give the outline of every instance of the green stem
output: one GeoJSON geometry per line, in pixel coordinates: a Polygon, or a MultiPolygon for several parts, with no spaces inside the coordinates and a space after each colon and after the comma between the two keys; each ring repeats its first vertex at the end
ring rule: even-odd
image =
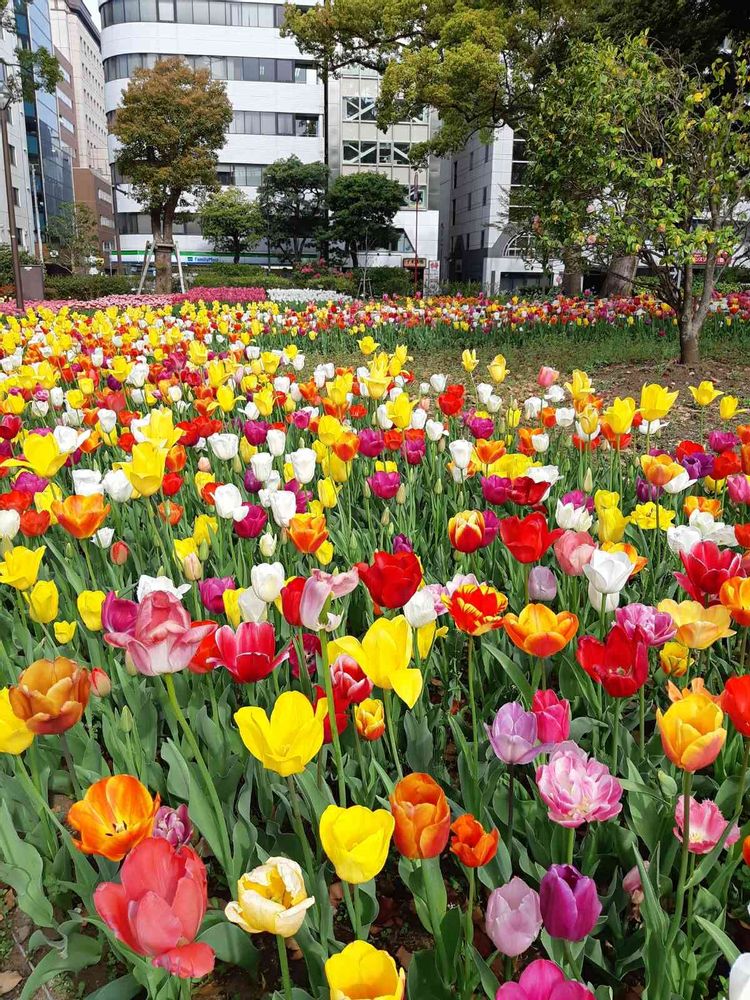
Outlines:
{"type": "Polygon", "coordinates": [[[739,818],[745,789],[747,770],[750,763],[750,739],[746,738],[744,742],[744,752],[738,787],[733,810],[732,817],[739,818]]]}
{"type": "Polygon", "coordinates": [[[364,940],[362,930],[358,891],[357,886],[343,881],[341,883],[344,898],[354,934],[357,940],[364,940]]]}
{"type": "Polygon", "coordinates": [[[447,954],[441,931],[441,921],[439,911],[440,907],[436,895],[436,878],[442,880],[440,869],[439,856],[434,858],[420,860],[422,875],[431,927],[441,975],[445,984],[449,984],[451,980],[451,972],[447,954]],[[433,870],[432,866],[436,866],[437,871],[433,870]]]}
{"type": "Polygon", "coordinates": [[[515,765],[510,763],[509,769],[508,804],[508,817],[507,821],[508,839],[507,847],[510,856],[512,857],[512,852],[514,825],[515,803],[515,765]]]}
{"type": "Polygon", "coordinates": [[[478,792],[479,778],[479,747],[477,725],[477,714],[475,694],[474,640],[473,635],[468,636],[468,685],[471,719],[472,741],[472,766],[475,785],[478,792]]]}
{"type": "Polygon", "coordinates": [[[739,654],[739,666],[740,672],[744,671],[744,667],[746,658],[746,653],[749,627],[743,628],[739,654]]]}
{"type": "Polygon", "coordinates": [[[287,775],[287,785],[289,790],[290,802],[292,809],[292,821],[296,834],[302,845],[304,857],[309,879],[313,880],[315,878],[316,870],[313,860],[312,852],[305,832],[301,814],[299,798],[296,786],[292,777],[287,775]]]}
{"type": "Polygon", "coordinates": [[[63,754],[70,777],[74,792],[77,800],[81,800],[83,797],[82,791],[76,774],[73,760],[65,732],[60,732],[60,743],[63,754]]]}
{"type": "MultiPolygon", "coordinates": [[[[339,804],[341,808],[346,808],[346,785],[340,741],[336,720],[335,706],[329,662],[327,633],[322,629],[320,633],[321,645],[321,667],[326,695],[329,722],[336,766],[339,798],[339,804]]],[[[323,620],[327,619],[328,607],[328,601],[323,610],[323,620]]],[[[301,669],[305,669],[304,664],[301,669]]]]}
{"type": "Polygon", "coordinates": [[[642,753],[645,746],[645,719],[646,715],[645,700],[645,684],[641,686],[639,693],[639,740],[641,751],[642,753]]]}
{"type": "Polygon", "coordinates": [[[231,885],[235,881],[233,867],[232,855],[226,821],[216,788],[194,735],[182,711],[177,699],[172,673],[166,673],[164,677],[169,703],[179,726],[182,730],[191,748],[213,807],[219,831],[221,856],[219,860],[231,885]]]}
{"type": "Polygon", "coordinates": [[[466,914],[465,932],[466,938],[465,967],[465,979],[466,993],[467,997],[471,997],[471,987],[472,975],[474,931],[473,916],[476,884],[475,875],[475,869],[471,866],[468,870],[469,893],[466,914]]]}
{"type": "MultiPolygon", "coordinates": [[[[35,738],[29,749],[29,756],[33,783],[40,799],[44,800],[39,763],[38,748],[35,738]]],[[[50,824],[49,818],[47,810],[42,811],[48,854],[50,858],[54,858],[57,852],[57,847],[54,829],[50,824]]]]}
{"type": "Polygon", "coordinates": [[[287,951],[285,938],[281,935],[276,936],[282,982],[285,1000],[292,1000],[292,990],[287,951]]]}
{"type": "Polygon", "coordinates": [[[693,777],[692,772],[684,771],[682,796],[683,802],[683,821],[682,844],[680,868],[675,900],[675,909],[665,951],[670,955],[680,927],[685,899],[685,887],[687,875],[689,857],[690,831],[690,799],[693,777]]]}
{"type": "Polygon", "coordinates": [[[622,706],[622,702],[621,698],[615,698],[614,718],[612,744],[611,769],[613,775],[617,775],[618,765],[620,734],[620,726],[622,706]]]}
{"type": "Polygon", "coordinates": [[[392,706],[392,692],[389,690],[384,690],[384,709],[386,721],[386,727],[391,751],[400,781],[403,777],[403,772],[397,746],[394,724],[392,706]]]}
{"type": "Polygon", "coordinates": [[[575,844],[575,828],[570,828],[567,830],[566,847],[566,856],[565,860],[567,865],[572,865],[573,861],[575,844]]]}

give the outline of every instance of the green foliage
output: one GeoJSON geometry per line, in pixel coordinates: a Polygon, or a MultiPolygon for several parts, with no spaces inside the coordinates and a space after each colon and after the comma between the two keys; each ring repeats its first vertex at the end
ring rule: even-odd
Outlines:
{"type": "Polygon", "coordinates": [[[45,298],[56,300],[89,300],[107,296],[132,293],[137,288],[137,278],[133,276],[109,275],[66,275],[50,277],[45,282],[45,298]]]}
{"type": "Polygon", "coordinates": [[[203,236],[212,243],[215,251],[230,251],[233,255],[235,264],[239,264],[239,258],[244,251],[255,246],[265,229],[265,224],[257,204],[250,201],[242,191],[235,187],[213,193],[200,209],[198,216],[203,236]]]}
{"type": "Polygon", "coordinates": [[[85,258],[96,254],[98,247],[97,219],[91,208],[83,202],[70,202],[61,204],[59,213],[47,219],[47,232],[48,242],[59,254],[58,262],[72,270],[84,266],[85,258]]]}
{"type": "Polygon", "coordinates": [[[395,214],[403,206],[407,191],[405,186],[378,173],[369,171],[350,175],[341,175],[334,182],[329,190],[328,204],[331,215],[328,235],[331,240],[341,242],[351,256],[353,265],[358,266],[358,253],[388,246],[395,236],[396,232],[392,225],[395,214]]]}
{"type": "Polygon", "coordinates": [[[257,203],[265,224],[265,234],[271,245],[285,261],[292,263],[301,261],[304,252],[316,244],[320,229],[325,219],[325,206],[329,175],[328,169],[322,162],[304,163],[295,155],[272,163],[265,169],[262,182],[258,190],[257,203]]]}
{"type": "MultiPolygon", "coordinates": [[[[366,276],[371,286],[373,296],[377,298],[386,295],[392,296],[413,294],[414,289],[412,273],[403,268],[395,267],[374,267],[366,269],[366,276]]],[[[359,269],[356,273],[357,287],[363,271],[359,269]]]]}
{"type": "MultiPolygon", "coordinates": [[[[0,244],[0,286],[4,285],[13,284],[14,280],[12,251],[10,245],[6,244],[0,244]]],[[[31,264],[35,263],[35,258],[20,247],[19,250],[20,260],[22,264],[31,264]]]]}

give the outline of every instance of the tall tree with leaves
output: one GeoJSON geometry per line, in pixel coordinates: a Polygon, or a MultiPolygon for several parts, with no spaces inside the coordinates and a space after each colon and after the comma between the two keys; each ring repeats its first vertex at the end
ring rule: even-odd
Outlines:
{"type": "Polygon", "coordinates": [[[186,195],[200,196],[218,186],[216,175],[217,152],[223,145],[232,117],[232,110],[223,82],[211,80],[208,69],[193,70],[181,57],[161,59],[153,69],[137,69],[123,94],[121,107],[117,111],[112,131],[120,144],[116,159],[117,168],[132,186],[134,195],[150,215],[155,251],[157,291],[171,291],[171,248],[175,217],[179,210],[187,208],[186,195]]]}
{"type": "Polygon", "coordinates": [[[96,216],[87,204],[80,202],[62,203],[59,213],[47,219],[47,235],[50,245],[58,252],[61,263],[73,272],[85,262],[85,258],[94,255],[98,249],[98,233],[96,216]]]}
{"type": "Polygon", "coordinates": [[[378,173],[369,171],[350,175],[341,175],[332,184],[329,192],[328,205],[331,215],[328,238],[344,245],[351,258],[354,267],[359,267],[359,254],[377,248],[387,247],[395,237],[396,231],[392,224],[396,212],[403,207],[407,192],[405,186],[378,173]]]}
{"type": "Polygon", "coordinates": [[[263,178],[257,194],[257,203],[265,224],[265,235],[270,244],[286,262],[298,263],[308,248],[314,246],[319,240],[321,228],[325,222],[325,211],[329,174],[328,168],[322,162],[304,163],[294,155],[274,162],[264,169],[263,178]]]}
{"type": "Polygon", "coordinates": [[[257,202],[251,202],[243,192],[235,187],[213,193],[203,204],[198,215],[199,222],[203,236],[212,243],[214,250],[218,252],[227,251],[232,253],[234,264],[239,263],[241,254],[246,250],[254,247],[265,233],[265,224],[257,202]]]}
{"type": "Polygon", "coordinates": [[[604,41],[576,46],[566,71],[554,74],[539,96],[538,113],[528,120],[527,137],[534,158],[526,177],[527,198],[538,239],[565,246],[582,246],[590,256],[634,255],[657,278],[660,295],[674,309],[678,319],[681,361],[692,364],[699,360],[699,338],[722,267],[747,244],[748,229],[747,202],[750,197],[750,63],[742,47],[716,61],[708,74],[696,74],[650,48],[645,35],[619,46],[604,41]]]}

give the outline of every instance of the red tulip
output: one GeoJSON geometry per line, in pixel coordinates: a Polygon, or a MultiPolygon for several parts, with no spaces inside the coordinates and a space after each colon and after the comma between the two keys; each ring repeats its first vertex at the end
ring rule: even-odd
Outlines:
{"type": "Polygon", "coordinates": [[[730,718],[735,728],[746,738],[750,738],[750,675],[733,676],[727,680],[720,701],[721,708],[730,718]]]}
{"type": "Polygon", "coordinates": [[[372,565],[361,563],[356,564],[360,578],[367,588],[374,603],[378,606],[393,609],[403,607],[416,592],[422,579],[422,567],[414,552],[400,552],[396,554],[379,551],[374,554],[372,565]]]}
{"type": "Polygon", "coordinates": [[[538,561],[541,557],[563,532],[560,528],[549,531],[546,518],[540,512],[534,512],[521,519],[515,516],[505,518],[500,521],[500,537],[515,559],[519,562],[526,564],[538,561]]]}
{"type": "Polygon", "coordinates": [[[193,673],[200,674],[210,673],[215,667],[220,654],[216,644],[215,637],[218,626],[213,620],[200,620],[192,623],[192,627],[199,627],[207,625],[213,626],[212,630],[201,642],[188,666],[188,670],[193,673]]]}
{"type": "Polygon", "coordinates": [[[719,603],[719,592],[724,582],[730,578],[743,575],[741,555],[729,549],[720,550],[716,543],[709,541],[697,542],[689,552],[680,551],[680,557],[686,573],[674,573],[674,577],[691,598],[706,606],[719,603]]]}
{"type": "Polygon", "coordinates": [[[100,884],[94,894],[94,903],[99,916],[120,941],[137,954],[151,958],[153,967],[166,969],[170,974],[183,978],[197,978],[207,975],[214,969],[215,951],[207,944],[194,942],[207,908],[207,880],[205,866],[196,853],[187,845],[176,850],[166,839],[147,838],[131,850],[121,868],[119,884],[109,882],[100,884]]]}
{"type": "Polygon", "coordinates": [[[242,622],[235,632],[230,626],[223,626],[217,629],[214,636],[219,655],[214,664],[224,666],[238,683],[247,683],[259,681],[269,675],[277,666],[288,658],[289,652],[288,647],[276,656],[276,640],[274,627],[269,623],[242,622]]]}
{"type": "Polygon", "coordinates": [[[549,490],[549,483],[545,481],[537,482],[529,477],[525,476],[521,476],[512,480],[509,496],[509,500],[521,506],[534,506],[539,503],[549,490]]]}
{"type": "MultiPolygon", "coordinates": [[[[348,709],[350,704],[347,700],[339,698],[334,691],[334,705],[337,731],[340,736],[346,730],[349,719],[348,709]]],[[[323,719],[324,729],[324,742],[326,745],[332,743],[330,720],[329,712],[326,712],[323,719]]],[[[313,707],[317,709],[319,701],[326,698],[326,693],[320,685],[315,685],[314,692],[313,707]]]]}
{"type": "Polygon", "coordinates": [[[301,627],[300,608],[302,593],[306,580],[301,576],[297,576],[290,579],[281,590],[281,604],[283,616],[287,623],[292,626],[301,627]]]}
{"type": "Polygon", "coordinates": [[[613,697],[627,697],[638,691],[644,684],[648,675],[648,648],[642,637],[640,630],[636,628],[630,638],[620,625],[614,625],[603,643],[592,636],[585,636],[578,640],[576,659],[582,668],[613,697]]]}

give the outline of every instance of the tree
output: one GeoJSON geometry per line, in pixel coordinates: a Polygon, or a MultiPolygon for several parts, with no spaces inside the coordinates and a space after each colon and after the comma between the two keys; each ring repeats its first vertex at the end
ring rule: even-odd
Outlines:
{"type": "Polygon", "coordinates": [[[632,254],[657,278],[662,299],[675,309],[679,325],[681,361],[692,364],[699,360],[699,335],[709,310],[718,274],[734,254],[741,253],[749,232],[744,204],[750,196],[750,64],[743,48],[719,58],[707,74],[695,74],[649,47],[646,35],[620,45],[603,41],[575,46],[566,70],[553,74],[540,95],[537,114],[528,120],[527,137],[533,160],[526,179],[530,211],[535,214],[537,238],[560,245],[584,247],[587,255],[605,258],[632,254]]]}
{"type": "Polygon", "coordinates": [[[87,204],[80,202],[68,202],[61,205],[59,213],[49,218],[47,222],[47,232],[48,242],[60,253],[60,262],[72,272],[83,265],[85,258],[96,254],[98,247],[98,233],[96,216],[87,204]]]}
{"type": "Polygon", "coordinates": [[[243,192],[235,188],[229,188],[212,194],[202,206],[198,215],[199,222],[204,237],[212,243],[215,251],[230,251],[233,255],[233,263],[238,264],[243,251],[253,247],[264,234],[266,227],[259,208],[255,202],[251,202],[243,192]]]}
{"type": "Polygon", "coordinates": [[[200,196],[218,187],[216,175],[217,152],[222,146],[232,118],[232,109],[223,82],[211,80],[208,69],[193,70],[181,57],[161,59],[152,69],[136,69],[124,93],[111,130],[121,144],[116,157],[117,168],[132,186],[134,195],[150,215],[155,253],[157,291],[171,291],[171,249],[175,216],[180,208],[189,208],[185,195],[200,196]]]}
{"type": "Polygon", "coordinates": [[[331,186],[328,198],[331,219],[328,237],[343,244],[350,255],[355,268],[359,266],[358,252],[388,246],[397,234],[391,223],[397,211],[403,207],[407,192],[406,186],[375,172],[362,172],[356,174],[339,176],[331,186]]]}
{"type": "Polygon", "coordinates": [[[257,203],[265,224],[265,234],[270,246],[276,249],[284,260],[291,263],[299,263],[307,247],[315,244],[319,237],[321,227],[325,222],[325,211],[329,173],[328,168],[322,162],[302,163],[296,155],[274,162],[265,168],[257,196],[257,203]]]}

